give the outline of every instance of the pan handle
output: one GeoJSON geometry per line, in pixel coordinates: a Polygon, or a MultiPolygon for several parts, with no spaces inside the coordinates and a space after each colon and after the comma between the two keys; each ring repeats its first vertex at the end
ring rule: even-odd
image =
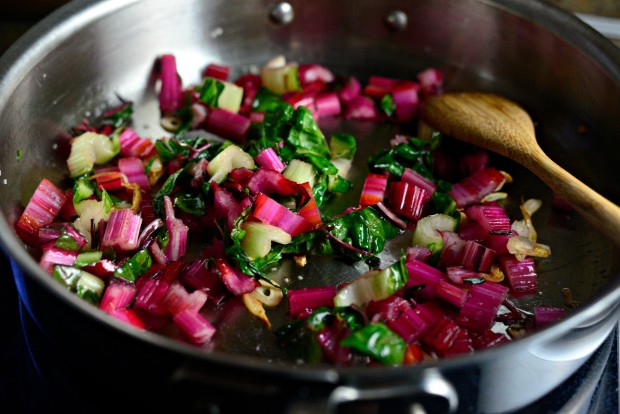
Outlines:
{"type": "Polygon", "coordinates": [[[402,384],[390,387],[382,387],[364,389],[349,385],[339,386],[333,390],[327,401],[327,414],[337,414],[346,404],[363,402],[384,403],[398,402],[402,412],[423,414],[428,413],[456,413],[458,406],[458,394],[454,387],[436,370],[431,369],[424,372],[421,380],[412,384],[404,380],[402,384]]]}

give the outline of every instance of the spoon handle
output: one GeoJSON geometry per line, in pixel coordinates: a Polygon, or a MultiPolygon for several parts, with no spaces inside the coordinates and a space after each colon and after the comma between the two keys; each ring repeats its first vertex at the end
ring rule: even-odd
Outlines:
{"type": "Polygon", "coordinates": [[[570,204],[588,221],[602,233],[611,239],[616,245],[620,247],[620,207],[599,194],[558,165],[541,150],[531,152],[532,162],[527,167],[560,196],[570,204]]]}

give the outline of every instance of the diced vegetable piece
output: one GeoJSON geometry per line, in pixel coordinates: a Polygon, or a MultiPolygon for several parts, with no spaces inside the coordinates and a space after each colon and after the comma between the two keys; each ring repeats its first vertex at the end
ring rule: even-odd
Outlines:
{"type": "Polygon", "coordinates": [[[95,171],[94,177],[95,177],[98,189],[109,192],[121,189],[123,186],[125,178],[123,174],[117,170],[115,171],[95,171]]]}
{"type": "Polygon", "coordinates": [[[213,181],[220,183],[233,169],[240,168],[255,169],[255,164],[251,155],[244,151],[239,147],[235,145],[231,145],[227,147],[214,158],[210,162],[207,168],[207,171],[212,178],[213,181]]]}
{"type": "Polygon", "coordinates": [[[101,298],[105,284],[102,280],[93,275],[86,272],[81,269],[69,266],[59,265],[54,265],[52,273],[52,277],[63,285],[68,289],[76,293],[76,295],[96,305],[98,304],[101,298]]]}
{"type": "Polygon", "coordinates": [[[462,328],[459,333],[452,346],[444,351],[438,352],[439,355],[445,358],[459,355],[470,354],[474,352],[473,342],[468,330],[462,328]]]}
{"type": "Polygon", "coordinates": [[[118,167],[121,173],[122,173],[126,176],[129,183],[134,183],[138,185],[142,190],[150,190],[150,184],[148,179],[145,173],[145,168],[143,163],[141,159],[134,157],[127,157],[119,159],[118,163],[118,167]]]}
{"type": "Polygon", "coordinates": [[[78,281],[82,274],[82,270],[71,266],[56,265],[53,267],[52,276],[53,278],[58,281],[65,287],[70,290],[74,291],[78,281]]]}
{"type": "Polygon", "coordinates": [[[323,223],[320,210],[319,209],[316,200],[312,194],[310,186],[307,182],[302,185],[305,186],[308,193],[311,194],[310,198],[305,205],[298,210],[297,214],[303,218],[314,226],[318,227],[323,223]]]}
{"type": "Polygon", "coordinates": [[[352,282],[340,289],[338,291],[334,299],[334,305],[338,307],[350,306],[351,305],[364,306],[370,302],[384,299],[393,294],[404,286],[408,279],[408,274],[403,261],[399,261],[382,270],[371,271],[358,277],[352,282]]]}
{"type": "Polygon", "coordinates": [[[447,266],[446,269],[446,274],[451,281],[456,284],[461,284],[466,283],[470,280],[474,279],[478,279],[480,278],[479,274],[475,271],[458,266],[447,266]]]}
{"type": "Polygon", "coordinates": [[[334,91],[329,93],[325,93],[318,95],[315,99],[315,104],[317,112],[318,117],[321,117],[339,115],[342,111],[340,101],[337,94],[334,91]]]}
{"type": "Polygon", "coordinates": [[[473,336],[472,343],[475,349],[485,349],[493,347],[511,341],[504,333],[494,332],[490,330],[486,330],[483,334],[473,336]]]}
{"type": "Polygon", "coordinates": [[[344,323],[335,323],[322,329],[316,334],[316,339],[320,346],[325,359],[333,364],[340,365],[348,363],[351,359],[351,349],[342,345],[342,341],[352,332],[344,323]]]}
{"type": "Polygon", "coordinates": [[[146,326],[144,322],[135,312],[133,309],[125,308],[118,309],[113,309],[108,313],[115,318],[136,328],[141,330],[145,330],[146,326]]]}
{"type": "Polygon", "coordinates": [[[240,204],[228,190],[222,188],[214,182],[211,182],[211,186],[214,196],[214,204],[215,214],[219,217],[223,217],[227,218],[229,230],[234,228],[234,222],[241,212],[242,209],[240,204]]]}
{"type": "Polygon", "coordinates": [[[423,297],[429,299],[435,298],[437,294],[437,287],[440,282],[447,280],[447,276],[440,270],[433,266],[418,260],[413,260],[406,263],[406,268],[408,272],[408,281],[404,288],[422,287],[423,297]]]}
{"type": "Polygon", "coordinates": [[[349,160],[353,160],[357,149],[357,144],[355,139],[352,135],[345,133],[336,133],[331,136],[329,144],[330,151],[332,160],[341,158],[349,160]]]}
{"type": "Polygon", "coordinates": [[[365,180],[359,202],[360,206],[364,207],[376,204],[384,200],[386,191],[388,184],[388,176],[381,174],[369,173],[365,180]]]}
{"type": "Polygon", "coordinates": [[[76,260],[74,264],[77,267],[83,267],[97,262],[101,260],[104,252],[95,250],[96,251],[89,251],[81,252],[77,255],[76,260]]]}
{"type": "Polygon", "coordinates": [[[101,243],[102,249],[113,248],[125,251],[135,250],[138,246],[138,239],[142,222],[142,218],[138,215],[134,214],[131,209],[113,210],[110,214],[101,243]]]}
{"type": "Polygon", "coordinates": [[[101,201],[91,199],[85,200],[76,205],[76,211],[79,216],[74,223],[75,228],[85,237],[88,242],[88,246],[90,246],[92,237],[91,230],[98,231],[100,222],[108,220],[110,212],[109,198],[104,197],[101,201]]]}
{"type": "Polygon", "coordinates": [[[249,258],[252,260],[266,256],[271,250],[272,246],[272,242],[283,244],[289,244],[292,236],[280,228],[272,225],[259,222],[244,222],[241,227],[245,231],[245,235],[241,241],[241,246],[249,258]]]}
{"type": "Polygon", "coordinates": [[[440,70],[433,68],[429,68],[422,71],[417,74],[417,78],[422,88],[422,90],[426,96],[436,94],[442,92],[443,86],[443,74],[440,70]]]}
{"type": "Polygon", "coordinates": [[[398,122],[403,122],[411,120],[417,113],[419,100],[418,93],[420,87],[417,83],[409,81],[401,81],[392,86],[390,91],[395,107],[395,117],[398,122]]]}
{"type": "Polygon", "coordinates": [[[407,248],[406,255],[406,262],[410,262],[414,260],[418,260],[422,262],[426,262],[430,258],[431,254],[431,250],[424,246],[412,246],[407,248]]]}
{"type": "Polygon", "coordinates": [[[150,139],[141,137],[132,129],[127,127],[123,129],[119,136],[120,150],[120,154],[126,157],[145,157],[153,151],[155,147],[154,143],[150,139]]]}
{"type": "Polygon", "coordinates": [[[503,256],[498,259],[501,268],[507,278],[512,290],[515,292],[524,293],[536,293],[538,288],[537,275],[534,259],[530,257],[527,257],[522,260],[518,260],[515,256],[510,255],[508,256],[503,256]]]}
{"type": "Polygon", "coordinates": [[[173,320],[180,330],[191,342],[197,345],[203,345],[210,341],[216,331],[214,327],[203,316],[193,309],[188,308],[174,315],[173,320]]]}
{"type": "Polygon", "coordinates": [[[501,206],[491,205],[474,205],[466,208],[465,212],[468,218],[479,223],[487,234],[501,234],[510,233],[511,229],[511,225],[510,220],[505,211],[501,206]]]}
{"type": "Polygon", "coordinates": [[[299,80],[298,65],[293,63],[292,63],[274,67],[263,67],[261,71],[261,79],[263,86],[264,86],[273,92],[281,95],[290,92],[301,91],[301,86],[299,80]]]}
{"type": "Polygon", "coordinates": [[[121,278],[133,283],[140,276],[146,273],[150,268],[153,260],[146,249],[140,251],[130,258],[115,270],[114,276],[121,278]]]}
{"type": "Polygon", "coordinates": [[[459,308],[462,308],[468,296],[468,292],[465,290],[447,281],[440,281],[436,287],[437,295],[438,297],[446,302],[451,304],[459,308]]]}
{"type": "Polygon", "coordinates": [[[182,102],[182,85],[177,73],[176,60],[175,56],[170,54],[165,54],[160,57],[160,70],[161,88],[159,96],[160,110],[164,113],[168,113],[173,112],[179,108],[182,102]]]}
{"type": "Polygon", "coordinates": [[[452,231],[442,231],[441,235],[443,243],[443,247],[440,253],[440,260],[442,265],[446,267],[455,266],[459,266],[462,264],[463,252],[467,240],[460,239],[459,234],[452,231]]]}
{"type": "Polygon", "coordinates": [[[299,66],[298,70],[300,82],[304,85],[319,80],[325,83],[328,83],[334,81],[335,77],[333,73],[327,68],[321,65],[315,64],[304,64],[299,66]]]}
{"type": "Polygon", "coordinates": [[[430,196],[434,193],[437,187],[436,184],[431,181],[417,172],[409,168],[405,168],[401,178],[405,182],[417,186],[425,190],[430,196]]]}
{"type": "MultiPolygon", "coordinates": [[[[245,186],[253,194],[263,193],[269,195],[275,194],[286,197],[294,196],[305,193],[304,188],[293,181],[288,179],[277,171],[265,168],[260,168],[254,173],[250,175],[248,180],[246,177],[241,177],[240,182],[246,181],[245,186]]],[[[231,174],[230,178],[234,180],[233,174],[240,170],[234,170],[231,174]]]]}
{"type": "Polygon", "coordinates": [[[387,322],[387,326],[402,337],[408,344],[414,343],[416,341],[422,336],[431,325],[431,321],[421,315],[418,309],[410,308],[406,309],[394,319],[387,322]]]}
{"type": "Polygon", "coordinates": [[[163,300],[166,296],[171,284],[159,277],[154,279],[149,279],[144,282],[137,294],[134,305],[135,308],[142,309],[152,314],[161,316],[168,315],[168,311],[163,304],[163,300]]]}
{"type": "Polygon", "coordinates": [[[73,202],[73,198],[74,194],[72,189],[66,189],[65,192],[66,199],[64,203],[59,212],[58,217],[65,221],[72,221],[77,214],[73,202]]]}
{"type": "Polygon", "coordinates": [[[449,195],[457,202],[457,207],[462,208],[480,201],[485,196],[501,188],[505,181],[505,176],[494,168],[490,167],[477,172],[467,177],[460,182],[453,185],[449,195]]]}
{"type": "Polygon", "coordinates": [[[176,261],[186,254],[187,243],[187,235],[189,230],[188,226],[184,224],[182,220],[175,217],[174,209],[172,202],[168,196],[164,196],[164,201],[166,216],[166,227],[170,236],[170,238],[165,250],[165,254],[168,260],[172,261],[176,261]]]}
{"type": "Polygon", "coordinates": [[[51,223],[55,219],[66,200],[66,196],[63,192],[47,179],[43,179],[39,184],[21,216],[15,225],[16,232],[24,241],[30,244],[35,244],[38,240],[40,228],[51,223]]]}
{"type": "Polygon", "coordinates": [[[409,301],[398,295],[393,295],[387,298],[377,301],[370,301],[365,310],[369,319],[387,322],[394,320],[403,312],[412,307],[412,305],[409,301]]]}
{"type": "MultiPolygon", "coordinates": [[[[81,267],[86,271],[97,276],[107,279],[111,278],[118,267],[116,263],[109,259],[102,259],[93,263],[87,264],[81,267]]],[[[75,266],[79,266],[78,261],[81,257],[79,255],[74,264],[75,266]]]]}
{"type": "Polygon", "coordinates": [[[516,236],[516,233],[512,231],[506,234],[490,234],[486,236],[483,242],[484,245],[489,248],[496,252],[498,256],[510,254],[508,250],[508,242],[512,237],[516,236]]]}
{"type": "MultiPolygon", "coordinates": [[[[259,153],[255,158],[256,162],[262,167],[268,168],[276,171],[281,173],[286,167],[273,148],[266,148],[259,153]]],[[[290,177],[286,177],[290,179],[290,177]]]]}
{"type": "Polygon", "coordinates": [[[548,325],[557,321],[562,318],[565,314],[565,309],[560,307],[539,305],[534,307],[534,325],[538,328],[548,325]]]}
{"type": "Polygon", "coordinates": [[[77,252],[73,251],[69,251],[52,246],[53,247],[45,248],[43,254],[40,259],[39,264],[46,272],[51,273],[55,265],[64,265],[71,266],[75,263],[77,256],[77,252]]]}
{"type": "Polygon", "coordinates": [[[135,284],[115,280],[111,280],[104,293],[101,301],[99,305],[99,308],[108,313],[116,309],[121,309],[129,307],[133,302],[137,294],[138,290],[135,284]]]}
{"type": "Polygon", "coordinates": [[[173,315],[175,315],[188,308],[198,312],[205,304],[208,298],[207,294],[204,291],[196,290],[190,294],[179,282],[174,282],[167,291],[162,303],[165,308],[173,315]]]}
{"type": "Polygon", "coordinates": [[[308,163],[298,159],[292,159],[286,167],[282,174],[286,178],[290,180],[299,184],[309,183],[310,187],[314,187],[314,179],[315,173],[314,169],[312,165],[308,163]]]}
{"type": "Polygon", "coordinates": [[[412,244],[429,248],[433,254],[440,252],[444,245],[444,243],[441,232],[454,232],[458,224],[458,220],[451,216],[443,214],[435,214],[421,218],[417,223],[413,236],[412,244]]]}
{"type": "Polygon", "coordinates": [[[226,81],[228,78],[231,67],[224,65],[212,64],[208,64],[203,73],[203,77],[211,77],[219,80],[226,81]]]}
{"type": "Polygon", "coordinates": [[[371,356],[384,364],[389,365],[401,364],[403,362],[406,346],[404,340],[383,324],[379,323],[375,323],[367,325],[361,329],[356,331],[350,336],[341,341],[341,345],[354,348],[361,352],[371,356]]]}
{"type": "Polygon", "coordinates": [[[364,94],[370,97],[377,98],[381,98],[386,95],[390,93],[392,88],[398,83],[398,80],[381,76],[374,75],[369,77],[368,82],[363,91],[364,94]]]}
{"type": "Polygon", "coordinates": [[[293,237],[311,230],[313,226],[310,222],[262,193],[257,195],[253,215],[258,219],[263,222],[280,228],[293,237]]]}
{"type": "Polygon", "coordinates": [[[492,265],[496,255],[494,251],[472,240],[468,240],[463,247],[462,253],[461,264],[464,268],[481,272],[488,272],[492,265]]]}
{"type": "Polygon", "coordinates": [[[120,152],[120,144],[118,136],[111,139],[108,136],[91,132],[86,132],[72,140],[70,154],[67,160],[70,176],[74,178],[92,171],[94,164],[103,164],[109,161],[120,152]]]}
{"type": "Polygon", "coordinates": [[[403,181],[398,182],[392,182],[389,189],[388,203],[387,204],[393,211],[409,219],[416,221],[421,218],[425,206],[429,199],[429,193],[422,188],[403,181]]]}
{"type": "Polygon", "coordinates": [[[446,317],[443,317],[431,326],[424,334],[421,339],[422,342],[430,346],[434,349],[440,351],[444,351],[450,348],[454,343],[458,337],[462,329],[452,320],[446,317]]]}
{"type": "MultiPolygon", "coordinates": [[[[193,261],[188,265],[180,276],[180,279],[183,284],[190,289],[199,290],[203,291],[216,303],[223,293],[224,289],[224,285],[215,271],[207,268],[206,263],[206,259],[202,259],[193,261]]],[[[205,254],[208,257],[215,257],[210,255],[205,254]]]]}
{"type": "Polygon", "coordinates": [[[360,94],[361,90],[361,86],[358,79],[354,77],[347,77],[342,88],[338,92],[338,96],[340,100],[343,104],[347,104],[360,94]]]}
{"type": "Polygon", "coordinates": [[[260,283],[254,279],[234,269],[223,259],[218,258],[215,262],[218,274],[226,287],[230,291],[237,296],[240,296],[246,293],[250,293],[260,286],[260,283]]]}
{"type": "Polygon", "coordinates": [[[243,97],[243,89],[235,84],[223,81],[224,87],[220,94],[218,98],[218,107],[222,109],[227,110],[233,113],[238,113],[240,109],[243,97]]]}
{"type": "Polygon", "coordinates": [[[86,245],[87,241],[83,235],[78,232],[72,224],[65,224],[59,236],[56,240],[54,246],[62,249],[74,251],[78,252],[86,245]]]}
{"type": "Polygon", "coordinates": [[[352,120],[376,120],[378,116],[377,111],[372,100],[366,97],[361,95],[357,95],[350,100],[346,105],[344,113],[344,118],[352,120]]]}
{"type": "Polygon", "coordinates": [[[289,304],[289,314],[294,318],[301,318],[309,316],[312,312],[322,306],[331,307],[334,302],[334,298],[336,294],[337,290],[335,286],[325,286],[321,287],[306,288],[290,289],[287,292],[289,304]]]}
{"type": "Polygon", "coordinates": [[[244,143],[250,129],[251,123],[250,119],[242,115],[224,109],[216,108],[212,108],[208,113],[205,122],[205,129],[212,133],[239,143],[244,143]]]}
{"type": "Polygon", "coordinates": [[[76,287],[76,292],[77,296],[83,298],[92,303],[96,305],[99,304],[103,294],[105,286],[105,282],[101,279],[96,276],[84,271],[78,281],[76,287]]]}
{"type": "Polygon", "coordinates": [[[473,285],[470,289],[470,295],[461,309],[456,321],[459,325],[467,328],[482,332],[491,328],[498,310],[505,299],[509,289],[506,287],[497,283],[489,282],[473,285]]]}

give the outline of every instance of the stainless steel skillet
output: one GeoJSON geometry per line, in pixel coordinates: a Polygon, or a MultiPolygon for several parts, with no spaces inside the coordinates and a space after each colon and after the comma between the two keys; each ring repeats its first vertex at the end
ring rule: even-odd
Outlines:
{"type": "MultiPolygon", "coordinates": [[[[263,1],[149,1],[73,2],[40,24],[2,57],[0,64],[0,101],[2,245],[20,270],[17,278],[22,294],[47,337],[58,343],[69,342],[91,354],[100,346],[103,360],[125,360],[128,371],[141,372],[144,382],[163,377],[174,383],[205,383],[215,389],[236,389],[255,397],[279,395],[282,410],[298,411],[307,407],[335,407],[350,398],[369,400],[417,399],[422,394],[439,394],[439,399],[457,410],[495,412],[520,407],[535,400],[576,370],[610,332],[619,314],[618,250],[577,217],[545,210],[536,217],[537,228],[547,244],[553,245],[553,257],[541,264],[541,295],[546,303],[563,304],[560,289],[567,286],[583,305],[566,320],[542,332],[509,345],[470,356],[411,368],[352,370],[277,364],[253,354],[261,330],[231,330],[229,345],[216,353],[205,353],[156,335],[135,332],[115,323],[61,289],[42,272],[12,232],[15,204],[24,203],[42,176],[60,180],[65,159],[52,145],[55,138],[88,112],[97,111],[120,95],[139,103],[142,132],[152,131],[149,115],[154,113],[152,64],[156,56],[167,51],[177,55],[184,80],[198,79],[198,68],[211,61],[225,62],[237,67],[259,64],[280,53],[292,60],[321,63],[341,73],[406,77],[413,71],[432,66],[444,68],[450,90],[477,89],[501,93],[524,105],[535,119],[543,150],[582,180],[616,202],[620,199],[617,176],[620,93],[620,55],[613,45],[569,15],[544,3],[525,1],[432,1],[290,2],[295,17],[278,22],[277,4],[263,1]],[[400,21],[398,10],[408,18],[405,25],[391,23],[400,21]],[[154,358],[164,362],[159,367],[148,363],[154,358]],[[24,151],[18,162],[17,149],[24,151]],[[439,383],[442,391],[431,391],[439,383]]],[[[511,190],[526,197],[537,197],[550,206],[550,192],[532,177],[504,160],[500,160],[517,178],[511,190]]],[[[323,284],[323,277],[349,279],[362,269],[342,270],[310,266],[294,276],[295,285],[323,284]]],[[[374,136],[389,139],[389,133],[358,124],[328,126],[354,130],[362,144],[361,152],[372,150],[374,136]]],[[[73,358],[60,353],[75,370],[82,370],[73,358]]]]}

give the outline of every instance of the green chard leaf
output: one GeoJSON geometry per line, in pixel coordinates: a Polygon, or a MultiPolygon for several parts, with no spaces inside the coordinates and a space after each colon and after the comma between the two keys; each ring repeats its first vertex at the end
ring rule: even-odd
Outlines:
{"type": "Polygon", "coordinates": [[[133,114],[133,104],[130,102],[126,102],[114,110],[109,113],[104,115],[102,119],[102,123],[107,124],[111,124],[115,128],[120,128],[127,125],[131,122],[133,114]]]}
{"type": "Polygon", "coordinates": [[[80,250],[80,246],[74,238],[63,229],[58,239],[55,241],[54,246],[63,250],[72,251],[76,252],[80,250]]]}
{"type": "MultiPolygon", "coordinates": [[[[382,252],[387,241],[400,234],[401,230],[389,221],[383,217],[371,206],[360,210],[352,211],[331,221],[327,225],[332,236],[345,243],[374,255],[378,254],[382,252]]],[[[352,249],[347,249],[343,245],[338,245],[337,249],[347,256],[356,260],[360,260],[366,256],[352,249]]]]}
{"type": "Polygon", "coordinates": [[[114,277],[122,278],[134,284],[137,279],[148,271],[152,264],[152,258],[146,249],[140,251],[130,258],[115,270],[114,277]]]}
{"type": "Polygon", "coordinates": [[[284,99],[280,95],[275,93],[264,87],[261,87],[257,92],[252,103],[252,111],[265,112],[277,110],[282,106],[290,105],[284,101],[284,99]]]}
{"type": "Polygon", "coordinates": [[[73,194],[73,204],[75,205],[95,194],[96,186],[94,181],[88,179],[88,175],[84,175],[79,177],[76,179],[72,190],[73,194]]]}
{"type": "Polygon", "coordinates": [[[164,217],[164,196],[169,195],[174,189],[176,185],[177,181],[182,175],[185,171],[185,167],[178,170],[174,173],[169,176],[162,186],[153,199],[153,207],[155,215],[159,217],[164,217]]]}
{"type": "Polygon", "coordinates": [[[356,141],[353,135],[346,133],[336,133],[331,136],[330,143],[331,159],[340,158],[344,158],[349,160],[353,159],[357,149],[356,141]]]}
{"type": "Polygon", "coordinates": [[[386,171],[399,177],[403,174],[405,168],[410,168],[434,182],[435,180],[429,168],[432,166],[432,151],[435,146],[435,141],[429,142],[418,138],[408,137],[406,143],[400,143],[388,149],[381,150],[369,157],[368,162],[369,168],[373,171],[386,171]]]}
{"type": "Polygon", "coordinates": [[[198,99],[208,106],[212,108],[218,107],[218,100],[220,95],[224,89],[224,84],[216,79],[212,78],[206,77],[201,87],[197,88],[197,89],[200,94],[198,99]]]}
{"type": "Polygon", "coordinates": [[[203,198],[200,194],[191,193],[185,192],[187,193],[175,194],[174,205],[181,210],[194,216],[200,217],[206,215],[207,209],[205,202],[203,198]]]}
{"type": "Polygon", "coordinates": [[[395,113],[396,107],[394,100],[391,94],[387,94],[382,97],[379,106],[384,113],[388,116],[392,116],[395,113]]]}
{"type": "Polygon", "coordinates": [[[372,323],[354,332],[353,334],[341,341],[340,345],[353,348],[362,353],[372,357],[386,365],[401,365],[404,359],[407,343],[398,335],[382,323],[372,323]]]}

